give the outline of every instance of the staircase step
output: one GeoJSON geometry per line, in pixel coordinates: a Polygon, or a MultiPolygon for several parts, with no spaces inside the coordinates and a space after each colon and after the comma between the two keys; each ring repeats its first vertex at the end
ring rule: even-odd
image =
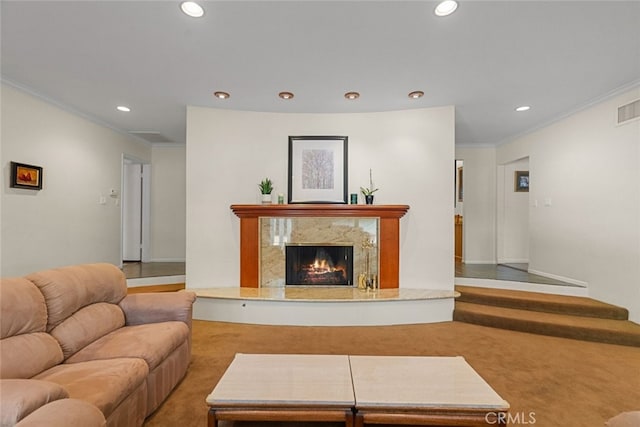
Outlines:
{"type": "Polygon", "coordinates": [[[590,298],[549,294],[534,292],[466,286],[459,285],[454,288],[461,294],[455,301],[496,306],[500,307],[530,310],[542,312],[564,314],[609,319],[628,320],[628,310],[624,308],[598,301],[590,298]]]}
{"type": "Polygon", "coordinates": [[[626,320],[618,320],[550,313],[469,303],[456,300],[453,320],[499,328],[567,338],[606,343],[640,347],[640,325],[626,320]]]}

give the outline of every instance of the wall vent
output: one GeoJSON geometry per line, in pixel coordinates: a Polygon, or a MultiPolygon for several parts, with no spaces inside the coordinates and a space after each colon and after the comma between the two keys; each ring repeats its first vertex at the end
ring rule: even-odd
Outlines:
{"type": "Polygon", "coordinates": [[[173,143],[174,141],[170,139],[158,132],[148,131],[130,131],[129,133],[145,140],[151,143],[173,143]]]}
{"type": "Polygon", "coordinates": [[[635,101],[619,107],[618,112],[617,123],[620,125],[640,117],[640,99],[635,101]]]}

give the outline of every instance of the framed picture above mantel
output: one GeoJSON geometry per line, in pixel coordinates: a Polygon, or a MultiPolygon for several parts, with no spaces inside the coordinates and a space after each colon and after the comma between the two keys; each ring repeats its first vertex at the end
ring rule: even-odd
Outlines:
{"type": "Polygon", "coordinates": [[[332,203],[347,204],[348,171],[347,152],[348,136],[289,136],[288,183],[288,203],[332,203]]]}

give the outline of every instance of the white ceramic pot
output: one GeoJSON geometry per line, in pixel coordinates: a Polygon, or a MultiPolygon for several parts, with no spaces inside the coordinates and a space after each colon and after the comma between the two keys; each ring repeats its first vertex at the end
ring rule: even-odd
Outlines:
{"type": "Polygon", "coordinates": [[[272,203],[272,198],[271,194],[262,194],[262,202],[263,204],[272,203]]]}

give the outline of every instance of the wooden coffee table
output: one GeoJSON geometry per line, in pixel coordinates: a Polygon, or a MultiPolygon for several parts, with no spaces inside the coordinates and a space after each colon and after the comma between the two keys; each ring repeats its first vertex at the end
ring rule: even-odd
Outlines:
{"type": "Polygon", "coordinates": [[[225,373],[206,400],[209,406],[208,421],[209,427],[217,427],[219,420],[265,421],[343,421],[347,427],[352,427],[354,422],[353,411],[355,404],[348,355],[291,355],[237,354],[225,373]]]}
{"type": "Polygon", "coordinates": [[[367,424],[399,424],[453,426],[476,426],[505,425],[509,404],[498,395],[473,369],[462,357],[414,357],[350,356],[351,372],[356,400],[355,427],[367,424]]]}

